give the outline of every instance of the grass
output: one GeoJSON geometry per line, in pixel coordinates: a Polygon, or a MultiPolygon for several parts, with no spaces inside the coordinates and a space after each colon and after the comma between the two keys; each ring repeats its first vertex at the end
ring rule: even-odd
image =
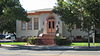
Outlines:
{"type": "Polygon", "coordinates": [[[0,43],[1,44],[12,45],[25,45],[27,43],[25,42],[8,42],[6,43],[0,43]]]}
{"type": "MultiPolygon", "coordinates": [[[[0,43],[0,44],[13,45],[25,45],[27,43],[25,42],[8,42],[6,43],[0,43]]],[[[70,45],[65,45],[68,46],[88,46],[88,43],[73,43],[70,45]]],[[[91,46],[100,46],[100,43],[95,43],[95,45],[92,44],[94,43],[90,43],[91,46]]]]}
{"type": "MultiPolygon", "coordinates": [[[[88,43],[73,43],[69,46],[88,46],[88,43]]],[[[90,43],[90,46],[100,46],[100,43],[94,43],[96,44],[90,43]]]]}

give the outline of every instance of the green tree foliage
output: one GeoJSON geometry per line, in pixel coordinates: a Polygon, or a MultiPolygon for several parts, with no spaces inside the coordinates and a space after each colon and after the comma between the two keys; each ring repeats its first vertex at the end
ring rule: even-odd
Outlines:
{"type": "Polygon", "coordinates": [[[98,25],[99,27],[100,21],[100,13],[99,15],[100,9],[100,0],[69,0],[63,1],[65,0],[58,0],[57,6],[55,6],[53,12],[54,12],[59,15],[60,15],[64,22],[69,25],[70,23],[71,25],[75,24],[79,26],[81,26],[82,29],[88,32],[88,36],[89,35],[89,31],[93,29],[90,27],[97,26],[98,25]]]}
{"type": "Polygon", "coordinates": [[[83,26],[82,29],[88,32],[88,47],[90,47],[90,40],[89,35],[90,35],[89,31],[92,30],[96,31],[95,30],[97,26],[98,27],[100,23],[100,13],[99,15],[100,9],[100,0],[68,0],[72,2],[70,3],[76,4],[79,9],[80,9],[82,18],[83,18],[82,23],[83,23],[82,26],[83,26]],[[95,28],[95,26],[96,26],[96,27],[95,28]]]}
{"type": "Polygon", "coordinates": [[[73,11],[74,7],[72,5],[65,1],[61,0],[62,1],[59,0],[57,4],[57,6],[55,6],[53,12],[61,16],[61,20],[65,21],[66,24],[68,24],[72,25],[76,23],[77,20],[78,22],[78,17],[79,16],[75,15],[74,9],[73,11]]]}
{"type": "Polygon", "coordinates": [[[75,25],[81,25],[81,19],[79,19],[79,11],[77,9],[79,8],[76,8],[76,6],[72,4],[67,1],[62,0],[58,0],[57,6],[54,7],[53,12],[59,15],[60,17],[61,15],[61,20],[65,22],[65,23],[68,27],[68,31],[70,32],[70,37],[72,37],[72,33],[71,33],[74,28],[75,25]]]}
{"type": "Polygon", "coordinates": [[[5,30],[6,31],[11,32],[15,32],[16,24],[16,20],[29,21],[28,17],[27,19],[27,14],[25,10],[22,8],[20,3],[19,0],[0,0],[0,30],[1,32],[5,30]]]}
{"type": "Polygon", "coordinates": [[[92,27],[89,28],[89,26],[96,25],[98,25],[100,22],[100,13],[99,15],[100,9],[100,0],[68,0],[66,1],[62,0],[58,0],[57,6],[55,6],[53,12],[54,12],[59,15],[60,15],[62,20],[65,21],[66,24],[72,24],[70,25],[75,24],[77,24],[79,26],[83,26],[83,28],[86,28],[84,29],[88,28],[91,29],[90,28],[92,27]],[[83,23],[83,25],[80,25],[80,23],[83,23]]]}

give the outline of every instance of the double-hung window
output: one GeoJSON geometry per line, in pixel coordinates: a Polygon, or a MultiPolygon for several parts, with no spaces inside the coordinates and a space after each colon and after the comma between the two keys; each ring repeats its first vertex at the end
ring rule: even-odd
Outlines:
{"type": "Polygon", "coordinates": [[[29,22],[27,22],[27,28],[28,30],[32,30],[32,20],[31,18],[29,22]]]}
{"type": "Polygon", "coordinates": [[[39,26],[39,19],[38,18],[34,18],[34,30],[38,30],[39,26]]]}
{"type": "Polygon", "coordinates": [[[21,24],[21,30],[26,30],[26,22],[22,21],[21,24]]]}

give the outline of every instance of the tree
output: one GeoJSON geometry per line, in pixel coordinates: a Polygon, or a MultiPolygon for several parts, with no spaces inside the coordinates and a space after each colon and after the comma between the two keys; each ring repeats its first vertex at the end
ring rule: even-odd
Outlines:
{"type": "Polygon", "coordinates": [[[3,31],[11,32],[15,32],[16,26],[16,20],[29,21],[28,17],[27,19],[27,14],[25,10],[22,8],[20,3],[19,0],[0,0],[0,29],[1,33],[3,31]]]}
{"type": "Polygon", "coordinates": [[[70,37],[72,42],[72,30],[73,30],[75,25],[78,24],[82,23],[81,22],[81,19],[80,21],[78,14],[79,16],[77,8],[75,8],[75,6],[66,1],[62,0],[58,0],[57,6],[54,7],[53,12],[59,15],[60,17],[61,15],[61,20],[65,22],[65,23],[68,27],[68,31],[70,32],[70,37]],[[77,12],[77,13],[76,14],[76,12],[77,12]]]}
{"type": "Polygon", "coordinates": [[[71,24],[71,25],[75,24],[81,27],[81,29],[86,31],[88,34],[88,47],[90,47],[90,38],[89,37],[90,33],[89,33],[92,29],[93,26],[94,28],[95,29],[94,25],[95,26],[99,24],[100,24],[100,13],[99,15],[100,9],[100,0],[69,0],[65,1],[59,0],[57,6],[54,8],[54,12],[60,15],[62,19],[63,18],[65,20],[62,20],[66,22],[66,24],[71,24]],[[69,12],[71,13],[68,13],[69,12]]]}
{"type": "Polygon", "coordinates": [[[90,47],[90,35],[89,37],[90,33],[89,32],[93,30],[95,33],[95,26],[99,24],[100,24],[100,13],[99,15],[100,9],[100,0],[71,0],[71,3],[78,5],[77,6],[80,10],[81,15],[83,19],[82,22],[83,23],[82,26],[83,26],[82,29],[86,31],[87,33],[88,31],[88,47],[90,47]]]}

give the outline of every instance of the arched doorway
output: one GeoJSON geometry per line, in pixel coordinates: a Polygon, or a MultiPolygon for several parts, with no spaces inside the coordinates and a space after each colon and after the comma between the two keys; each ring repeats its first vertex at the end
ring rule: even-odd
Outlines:
{"type": "Polygon", "coordinates": [[[55,17],[53,16],[51,16],[47,18],[47,33],[56,33],[56,24],[55,17]]]}
{"type": "Polygon", "coordinates": [[[46,28],[45,29],[46,33],[44,34],[43,35],[41,39],[43,45],[55,45],[55,40],[54,42],[56,31],[56,21],[54,16],[51,15],[47,17],[46,20],[46,25],[45,23],[46,28]]]}

